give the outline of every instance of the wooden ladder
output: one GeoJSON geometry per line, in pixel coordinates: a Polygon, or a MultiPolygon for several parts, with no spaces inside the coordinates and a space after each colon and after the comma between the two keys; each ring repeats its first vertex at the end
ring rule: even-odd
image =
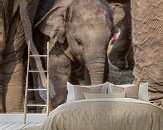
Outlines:
{"type": "Polygon", "coordinates": [[[47,55],[36,55],[32,54],[31,56],[30,51],[31,53],[30,49],[31,50],[30,46],[30,42],[28,42],[28,56],[27,67],[26,82],[25,93],[24,108],[24,124],[26,124],[27,118],[27,107],[46,107],[46,113],[48,116],[49,112],[49,42],[47,42],[47,55]],[[39,89],[29,89],[28,87],[29,73],[47,73],[46,80],[47,84],[46,82],[46,88],[41,89],[37,88],[39,89]],[[31,91],[46,91],[47,94],[46,99],[47,97],[46,104],[28,104],[28,92],[31,91]],[[31,57],[35,58],[36,57],[45,57],[47,60],[47,70],[31,70],[29,69],[30,59],[31,57]]]}

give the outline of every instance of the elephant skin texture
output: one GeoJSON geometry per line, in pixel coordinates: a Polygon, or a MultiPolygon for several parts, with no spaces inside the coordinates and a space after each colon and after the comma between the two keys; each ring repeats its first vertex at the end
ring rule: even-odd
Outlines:
{"type": "Polygon", "coordinates": [[[25,77],[24,70],[24,60],[23,60],[25,45],[24,33],[22,23],[20,19],[20,16],[18,12],[19,10],[19,5],[18,7],[19,2],[17,0],[15,1],[9,1],[5,3],[3,0],[3,6],[2,13],[3,17],[5,15],[3,18],[4,36],[4,41],[5,45],[3,50],[2,53],[2,68],[3,66],[2,75],[3,77],[2,82],[3,86],[2,89],[3,103],[3,107],[4,111],[11,112],[22,112],[23,108],[23,102],[24,96],[23,92],[24,88],[24,75],[25,77]],[[9,13],[11,15],[6,15],[9,13]]]}
{"type": "MultiPolygon", "coordinates": [[[[3,40],[5,45],[4,46],[2,53],[2,65],[3,69],[2,74],[3,77],[2,82],[3,87],[2,88],[2,97],[3,97],[2,101],[3,107],[3,111],[8,113],[15,112],[23,112],[24,92],[25,78],[26,60],[25,53],[28,53],[24,50],[26,50],[26,41],[24,40],[27,40],[25,36],[24,26],[24,23],[21,16],[21,9],[23,8],[20,8],[22,3],[18,0],[11,1],[9,0],[4,0],[6,1],[1,1],[2,3],[2,15],[4,31],[4,35],[3,40]]],[[[38,8],[32,6],[37,5],[37,0],[33,1],[35,2],[30,1],[29,7],[28,9],[32,12],[38,8]]],[[[34,14],[36,13],[33,13],[30,18],[32,25],[34,18],[34,14]]],[[[26,34],[29,35],[26,37],[32,37],[32,33],[31,33],[26,34]]],[[[29,29],[30,28],[29,26],[25,26],[29,29]]],[[[31,97],[31,94],[29,94],[29,97],[31,97]]],[[[25,15],[23,18],[26,17],[25,15]]],[[[28,13],[30,12],[25,12],[28,13]]]]}
{"type": "Polygon", "coordinates": [[[2,82],[3,77],[2,74],[2,53],[4,48],[3,39],[3,28],[2,15],[2,4],[0,1],[0,105],[1,103],[0,108],[0,112],[4,111],[2,109],[2,85],[3,87],[2,82]]]}
{"type": "Polygon", "coordinates": [[[163,100],[163,41],[163,34],[162,36],[163,28],[163,20],[162,22],[163,16],[163,4],[162,0],[153,0],[149,2],[146,0],[141,0],[139,1],[133,0],[131,4],[132,12],[132,29],[133,41],[135,52],[135,66],[134,70],[135,82],[148,82],[149,86],[149,93],[150,91],[149,97],[151,101],[157,103],[157,104],[161,104],[161,100],[163,100]]]}

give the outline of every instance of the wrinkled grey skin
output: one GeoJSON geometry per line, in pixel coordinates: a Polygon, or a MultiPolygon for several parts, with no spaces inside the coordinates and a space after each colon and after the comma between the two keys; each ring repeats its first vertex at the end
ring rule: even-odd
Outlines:
{"type": "Polygon", "coordinates": [[[163,1],[161,0],[153,0],[149,2],[142,0],[138,0],[140,1],[133,0],[131,4],[132,12],[132,29],[133,43],[135,51],[134,55],[135,63],[133,74],[135,78],[134,81],[135,83],[142,82],[147,82],[148,84],[149,96],[149,100],[150,100],[156,105],[161,105],[161,101],[163,101],[163,41],[163,34],[162,36],[163,28],[163,1]]]}
{"type": "Polygon", "coordinates": [[[20,19],[19,8],[19,0],[12,1],[8,0],[3,0],[2,2],[1,0],[2,8],[2,25],[4,30],[3,31],[3,45],[1,49],[2,62],[2,78],[3,76],[2,83],[2,95],[3,111],[12,112],[21,112],[23,107],[23,91],[24,65],[24,61],[23,59],[25,46],[24,35],[22,25],[22,23],[20,19]]]}
{"type": "Polygon", "coordinates": [[[120,28],[120,34],[118,38],[114,43],[111,52],[109,54],[109,59],[112,64],[121,69],[133,69],[134,65],[132,41],[131,40],[131,19],[130,8],[130,4],[129,2],[124,4],[123,5],[114,3],[112,4],[113,18],[115,17],[114,24],[115,22],[115,28],[116,28],[120,28]],[[120,8],[123,9],[123,12],[118,12],[118,7],[120,11],[120,8]],[[121,16],[123,18],[120,20],[121,16]],[[119,27],[118,27],[118,23],[119,25],[119,27]],[[117,18],[118,20],[116,20],[117,18]],[[118,22],[119,20],[119,23],[118,22]]]}
{"type": "MultiPolygon", "coordinates": [[[[52,15],[57,17],[57,19],[62,21],[60,23],[65,23],[66,31],[66,35],[65,42],[62,42],[62,40],[54,41],[56,34],[50,35],[51,33],[48,34],[48,29],[45,23],[55,23],[56,18],[53,22],[48,22],[54,20],[50,16],[46,18],[46,21],[44,21],[38,26],[42,32],[50,37],[51,50],[50,53],[50,78],[52,85],[50,86],[54,88],[55,94],[51,96],[51,104],[54,108],[61,104],[65,102],[67,94],[66,82],[69,81],[72,83],[77,84],[79,83],[77,79],[78,75],[77,71],[81,72],[85,71],[85,76],[88,84],[99,84],[107,81],[108,72],[107,51],[108,41],[110,40],[112,28],[112,18],[110,9],[107,1],[103,0],[89,0],[85,1],[81,0],[75,0],[68,7],[66,18],[66,22],[61,20],[65,15],[57,16],[53,12],[52,15]],[[84,66],[85,69],[83,69],[83,64],[84,66]]],[[[54,29],[58,27],[53,25],[54,29]]],[[[61,10],[61,8],[58,8],[57,11],[61,10]]],[[[57,26],[60,27],[60,25],[57,26]]]]}

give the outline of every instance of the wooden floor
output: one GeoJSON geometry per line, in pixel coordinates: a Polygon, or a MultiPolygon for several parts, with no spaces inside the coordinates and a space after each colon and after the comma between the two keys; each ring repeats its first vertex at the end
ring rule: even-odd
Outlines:
{"type": "Polygon", "coordinates": [[[20,123],[16,123],[12,122],[8,123],[7,122],[5,123],[0,123],[0,130],[18,130],[31,127],[41,126],[44,124],[42,123],[26,123],[28,124],[20,123]]]}
{"type": "Polygon", "coordinates": [[[31,127],[42,126],[47,116],[46,114],[27,114],[27,122],[25,125],[23,121],[24,121],[24,114],[0,114],[0,130],[18,130],[31,127]]]}

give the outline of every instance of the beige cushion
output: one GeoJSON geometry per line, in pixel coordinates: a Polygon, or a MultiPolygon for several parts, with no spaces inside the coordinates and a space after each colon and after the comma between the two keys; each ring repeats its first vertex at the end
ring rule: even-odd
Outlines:
{"type": "Polygon", "coordinates": [[[98,98],[125,98],[125,93],[112,93],[108,94],[100,93],[84,93],[84,97],[87,99],[98,98]]]}
{"type": "Polygon", "coordinates": [[[83,87],[79,86],[81,87],[77,86],[79,87],[74,87],[75,96],[76,100],[79,100],[84,99],[84,94],[85,92],[92,93],[101,93],[102,87],[102,86],[88,87],[83,87]]]}
{"type": "Polygon", "coordinates": [[[137,84],[129,84],[119,85],[115,85],[111,83],[109,83],[108,93],[118,93],[125,92],[126,94],[126,98],[133,98],[141,100],[148,102],[149,102],[148,89],[148,83],[142,83],[135,85],[137,84]]]}
{"type": "Polygon", "coordinates": [[[84,95],[84,93],[108,93],[107,88],[108,90],[108,85],[109,83],[107,82],[102,84],[96,85],[90,85],[86,86],[82,85],[72,85],[71,83],[67,82],[67,88],[68,92],[67,99],[66,103],[71,102],[76,100],[80,100],[85,98],[84,95]]]}
{"type": "Polygon", "coordinates": [[[137,85],[133,84],[130,84],[126,86],[127,85],[123,86],[125,85],[113,85],[112,83],[111,88],[111,93],[125,93],[126,96],[124,97],[129,98],[133,98],[138,99],[139,87],[138,83],[137,85]]]}

